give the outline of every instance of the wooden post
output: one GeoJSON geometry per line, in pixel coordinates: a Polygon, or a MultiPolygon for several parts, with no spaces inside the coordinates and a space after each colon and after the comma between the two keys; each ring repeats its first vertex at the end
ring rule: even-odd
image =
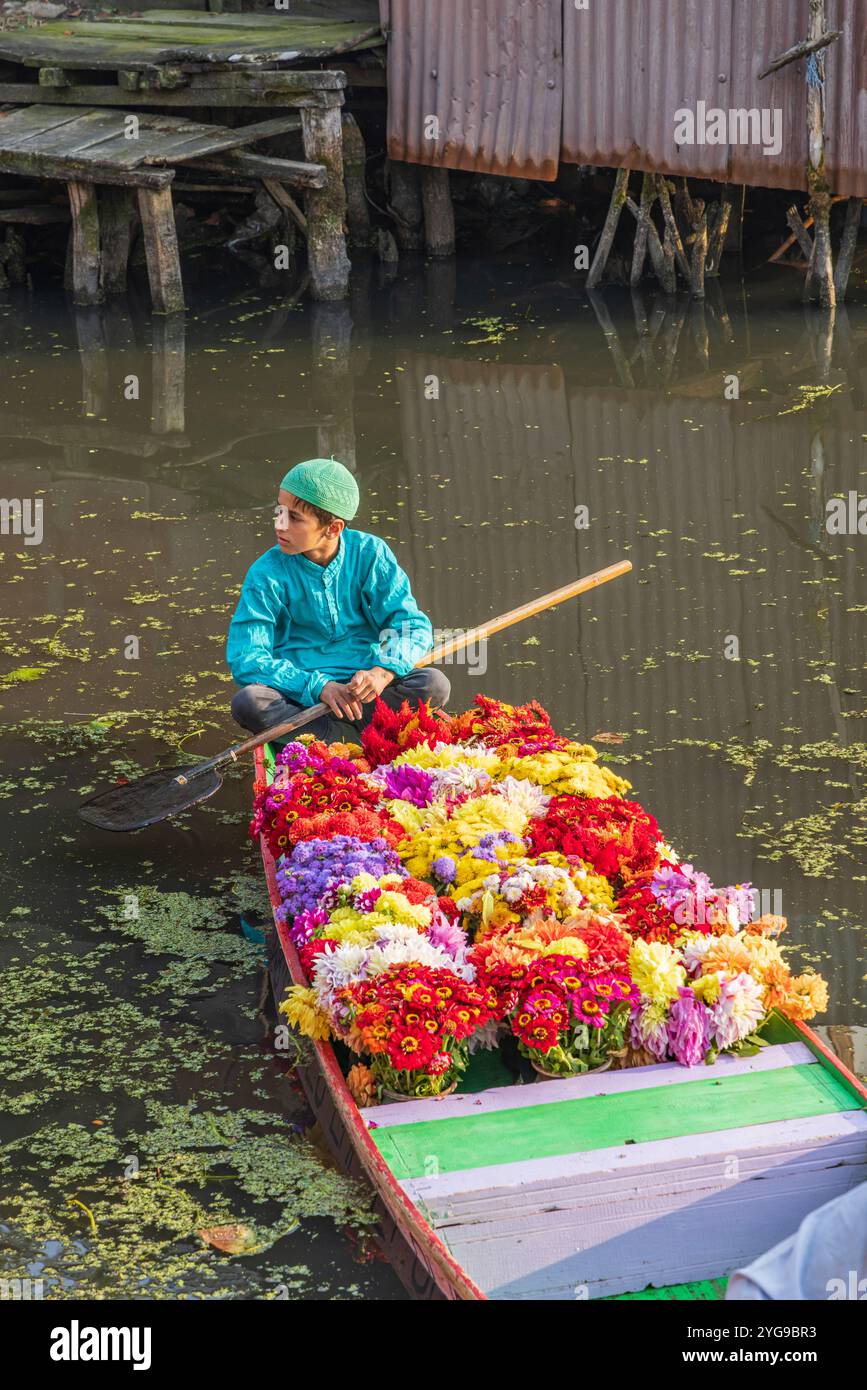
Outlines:
{"type": "Polygon", "coordinates": [[[174,220],[171,188],[154,189],[141,187],[137,190],[153,309],[154,313],[172,313],[184,310],[183,289],[176,230],[174,220]]]}
{"type": "Polygon", "coordinates": [[[92,183],[68,182],[67,187],[72,219],[71,241],[72,245],[72,291],[74,303],[81,305],[93,305],[102,301],[102,292],[100,269],[100,230],[96,191],[92,183]]]}
{"type": "Polygon", "coordinates": [[[837,300],[842,302],[845,298],[859,233],[862,205],[862,198],[850,198],[847,203],[844,224],[834,277],[835,292],[837,300]]]}
{"type": "Polygon", "coordinates": [[[421,172],[421,188],[424,219],[426,253],[433,257],[448,257],[455,254],[455,226],[450,185],[450,171],[446,168],[423,166],[421,172]]]}
{"type": "Polygon", "coordinates": [[[412,252],[421,250],[423,245],[423,214],[420,187],[419,167],[402,162],[389,160],[387,165],[388,207],[395,220],[395,234],[400,250],[412,252]]]}
{"type": "Polygon", "coordinates": [[[341,110],[339,106],[304,107],[301,112],[304,148],[306,161],[324,165],[328,172],[326,186],[320,190],[308,189],[306,195],[306,211],[308,226],[308,259],[313,297],[322,300],[339,300],[348,296],[350,263],[346,248],[345,225],[347,206],[343,166],[341,110]]]}
{"type": "Polygon", "coordinates": [[[659,197],[665,223],[666,234],[672,242],[674,255],[683,276],[688,284],[691,280],[691,272],[675,217],[671,202],[669,185],[664,175],[658,175],[658,187],[659,197]]]}
{"type": "Polygon", "coordinates": [[[100,191],[99,200],[102,237],[102,284],[104,293],[109,295],[125,293],[127,288],[127,274],[134,215],[134,207],[132,189],[103,186],[100,191]]]}
{"type": "Polygon", "coordinates": [[[728,229],[732,208],[732,202],[726,196],[724,191],[721,201],[716,207],[712,225],[709,225],[709,238],[706,271],[707,276],[718,277],[719,270],[728,229]]]}
{"type": "MultiPolygon", "coordinates": [[[[807,121],[808,143],[807,183],[810,194],[810,211],[814,220],[814,253],[812,275],[808,275],[804,290],[805,298],[812,298],[817,292],[820,305],[826,309],[835,307],[836,297],[832,266],[830,227],[831,193],[825,173],[824,117],[825,113],[825,50],[811,53],[807,60],[807,121]]],[[[825,0],[809,0],[809,25],[808,40],[812,42],[820,39],[825,28],[825,0]]]]}
{"type": "Polygon", "coordinates": [[[703,200],[689,200],[692,212],[694,235],[691,266],[691,290],[694,298],[703,300],[705,293],[705,274],[708,245],[707,211],[703,200]]]}
{"type": "Polygon", "coordinates": [[[648,228],[651,207],[656,195],[655,179],[648,173],[643,173],[639,209],[633,251],[633,257],[630,276],[630,287],[634,289],[640,284],[647,252],[648,228]]]}
{"type": "Polygon", "coordinates": [[[356,119],[350,112],[343,112],[342,120],[343,163],[347,210],[347,222],[350,245],[367,247],[370,243],[371,235],[370,213],[366,193],[366,148],[364,138],[356,119]]]}
{"type": "Polygon", "coordinates": [[[594,290],[601,281],[628,191],[628,183],[630,172],[629,168],[620,168],[617,172],[609,208],[597,248],[585,284],[587,290],[594,290]]]}

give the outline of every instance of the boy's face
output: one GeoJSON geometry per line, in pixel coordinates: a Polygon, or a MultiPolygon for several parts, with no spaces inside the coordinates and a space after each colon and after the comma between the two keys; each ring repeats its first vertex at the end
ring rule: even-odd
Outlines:
{"type": "Polygon", "coordinates": [[[303,554],[317,548],[331,535],[334,524],[324,528],[315,515],[303,509],[294,495],[282,488],[278,494],[278,503],[275,509],[275,530],[277,543],[282,551],[287,554],[303,554]]]}

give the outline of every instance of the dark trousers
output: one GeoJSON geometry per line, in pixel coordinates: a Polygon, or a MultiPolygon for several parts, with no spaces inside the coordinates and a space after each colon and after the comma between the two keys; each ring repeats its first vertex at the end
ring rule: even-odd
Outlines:
{"type": "MultiPolygon", "coordinates": [[[[257,734],[290,719],[305,707],[284,696],[280,691],[260,684],[253,684],[239,689],[232,701],[231,711],[234,719],[244,729],[257,734]]],[[[414,708],[417,699],[428,699],[433,707],[444,708],[450,693],[450,681],[440,669],[428,666],[421,668],[391,682],[382,692],[381,699],[395,710],[406,698],[414,708]]],[[[299,733],[310,733],[327,743],[355,740],[374,715],[375,700],[362,705],[362,721],[344,721],[331,714],[322,716],[299,729],[299,733]]]]}

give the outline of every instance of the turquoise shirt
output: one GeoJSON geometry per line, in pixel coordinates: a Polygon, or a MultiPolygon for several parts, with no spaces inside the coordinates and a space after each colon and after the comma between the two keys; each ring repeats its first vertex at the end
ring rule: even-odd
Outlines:
{"type": "Polygon", "coordinates": [[[393,671],[398,677],[406,675],[433,645],[433,626],[414,600],[409,580],[387,543],[375,535],[344,527],[336,554],[325,567],[300,554],[285,554],[277,544],[256,560],[247,573],[229,630],[226,658],[237,685],[265,684],[306,707],[316,704],[328,680],[348,681],[357,671],[377,665],[393,671]]]}

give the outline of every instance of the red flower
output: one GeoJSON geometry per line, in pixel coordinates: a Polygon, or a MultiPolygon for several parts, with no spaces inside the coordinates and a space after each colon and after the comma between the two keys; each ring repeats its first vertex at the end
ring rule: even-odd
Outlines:
{"type": "Polygon", "coordinates": [[[390,1036],[387,1050],[391,1064],[395,1069],[414,1070],[424,1070],[438,1049],[434,1040],[424,1029],[403,1026],[395,1029],[390,1036]]]}
{"type": "Polygon", "coordinates": [[[630,876],[656,865],[659,830],[656,820],[637,803],[619,797],[597,798],[563,794],[553,797],[544,815],[531,821],[526,835],[533,854],[539,855],[547,851],[556,851],[568,856],[576,856],[609,879],[622,875],[630,876]]]}
{"type": "Polygon", "coordinates": [[[440,710],[432,710],[427,701],[419,700],[414,711],[406,699],[396,711],[377,698],[373,718],[362,733],[362,743],[366,757],[372,768],[390,762],[404,750],[424,744],[432,748],[438,742],[453,743],[450,717],[440,710]]]}

